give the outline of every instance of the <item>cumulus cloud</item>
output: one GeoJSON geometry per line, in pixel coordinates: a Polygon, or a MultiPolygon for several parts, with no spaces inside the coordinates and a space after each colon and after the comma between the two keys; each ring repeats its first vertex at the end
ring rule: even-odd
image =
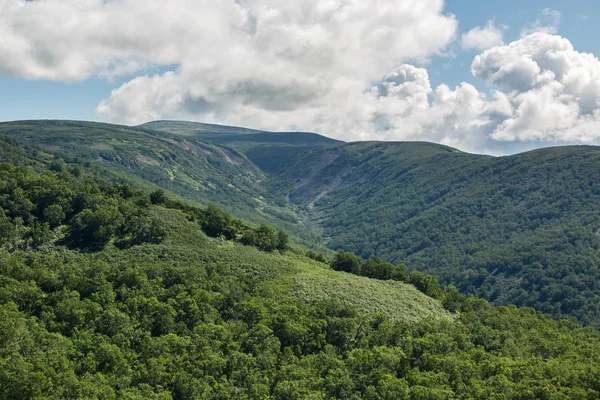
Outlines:
{"type": "Polygon", "coordinates": [[[457,23],[454,15],[444,14],[444,0],[302,0],[291,2],[272,0],[143,0],[48,0],[42,1],[0,0],[0,73],[31,79],[77,81],[96,76],[117,76],[131,73],[137,76],[116,89],[97,108],[97,116],[106,121],[134,124],[157,118],[178,118],[249,125],[260,128],[283,129],[294,126],[340,135],[345,130],[362,124],[355,118],[348,119],[346,110],[357,108],[353,103],[375,82],[406,60],[424,60],[441,51],[454,39],[457,23]],[[165,69],[170,71],[158,74],[148,73],[165,69]]]}
{"type": "Polygon", "coordinates": [[[476,27],[461,36],[461,45],[464,50],[477,50],[482,51],[492,47],[504,44],[503,35],[505,28],[504,26],[497,27],[493,19],[487,22],[486,27],[476,27]]]}
{"type": "MultiPolygon", "coordinates": [[[[240,65],[240,73],[250,78],[263,73],[265,67],[296,77],[298,84],[307,76],[322,76],[324,71],[370,79],[409,58],[425,58],[442,49],[453,37],[457,24],[453,15],[443,15],[443,0],[377,0],[373,2],[354,0],[302,0],[291,2],[272,0],[169,0],[48,0],[42,1],[0,0],[0,70],[6,74],[33,79],[80,80],[97,75],[112,75],[139,71],[150,65],[175,65],[198,73],[211,72],[233,63],[240,65]]],[[[245,84],[235,77],[222,79],[218,84],[226,87],[245,84]]]]}
{"type": "MultiPolygon", "coordinates": [[[[467,82],[453,88],[443,84],[432,89],[427,70],[407,63],[380,73],[392,63],[367,68],[362,62],[357,69],[351,65],[324,70],[320,68],[321,61],[312,67],[311,74],[303,73],[308,64],[298,65],[272,58],[268,64],[260,64],[260,71],[250,68],[256,64],[241,65],[234,63],[223,64],[217,69],[205,68],[202,64],[186,63],[176,71],[159,75],[138,77],[115,90],[110,97],[99,106],[97,112],[103,119],[136,122],[166,117],[230,123],[276,130],[298,127],[347,140],[424,140],[442,143],[467,151],[499,154],[538,146],[544,143],[597,143],[600,139],[600,62],[593,55],[576,51],[568,40],[539,30],[509,44],[493,46],[474,58],[471,68],[474,76],[488,83],[494,89],[486,95],[467,82]]],[[[339,65],[338,51],[328,54],[330,66],[339,65]]],[[[314,56],[315,47],[303,48],[314,56]]]]}
{"type": "Polygon", "coordinates": [[[573,142],[596,142],[600,137],[600,62],[594,55],[576,51],[568,40],[562,37],[541,32],[537,32],[505,46],[501,46],[490,49],[475,57],[472,66],[473,75],[499,87],[507,96],[511,104],[512,110],[511,116],[499,124],[490,135],[494,140],[547,140],[573,142]]]}
{"type": "Polygon", "coordinates": [[[511,107],[507,98],[502,92],[497,92],[489,99],[472,85],[465,82],[453,89],[443,83],[434,89],[431,88],[427,70],[409,65],[402,65],[362,96],[356,106],[366,105],[354,112],[358,113],[362,111],[363,130],[376,129],[376,138],[384,140],[421,140],[432,141],[474,152],[498,152],[487,144],[487,133],[510,115],[511,107]]]}
{"type": "Polygon", "coordinates": [[[600,136],[600,63],[594,55],[576,51],[568,40],[550,33],[561,17],[549,9],[531,26],[532,32],[505,46],[502,41],[502,27],[496,27],[493,20],[464,34],[460,42],[468,48],[485,49],[471,64],[472,74],[494,88],[489,94],[481,92],[467,82],[452,88],[443,84],[433,88],[426,69],[405,63],[411,60],[423,60],[444,50],[454,39],[457,23],[453,15],[444,14],[443,0],[376,0],[370,3],[358,0],[300,0],[292,3],[273,0],[176,0],[167,2],[156,0],[48,0],[42,1],[0,0],[0,73],[30,79],[75,81],[97,76],[133,75],[96,107],[100,120],[132,124],[166,118],[233,124],[272,130],[298,129],[309,130],[347,140],[429,140],[476,152],[503,153],[513,143],[596,143],[600,136]]]}
{"type": "Polygon", "coordinates": [[[426,69],[405,64],[398,67],[369,89],[353,100],[342,115],[350,117],[342,121],[321,116],[330,132],[339,132],[341,138],[396,140],[428,140],[456,147],[466,151],[500,154],[526,148],[532,148],[545,144],[600,143],[600,61],[593,55],[576,51],[567,39],[542,32],[537,32],[506,45],[496,46],[476,56],[472,64],[472,75],[485,81],[494,88],[490,94],[480,92],[472,84],[464,83],[454,88],[442,84],[433,90],[426,69]]]}

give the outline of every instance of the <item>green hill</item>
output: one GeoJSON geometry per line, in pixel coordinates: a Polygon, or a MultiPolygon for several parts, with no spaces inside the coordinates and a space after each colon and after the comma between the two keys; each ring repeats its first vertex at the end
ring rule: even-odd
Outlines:
{"type": "Polygon", "coordinates": [[[0,366],[0,398],[205,399],[362,399],[489,398],[500,394],[505,398],[597,398],[600,394],[600,332],[565,321],[558,322],[529,308],[496,307],[448,288],[437,301],[405,283],[370,279],[340,272],[278,244],[277,249],[264,247],[271,238],[269,227],[254,228],[212,207],[201,208],[167,197],[160,191],[139,190],[137,177],[131,181],[98,162],[87,162],[59,156],[12,139],[0,138],[0,366]]]}
{"type": "Polygon", "coordinates": [[[366,258],[373,255],[439,276],[442,284],[454,284],[463,292],[477,294],[499,305],[513,304],[530,306],[559,318],[570,318],[596,327],[600,326],[599,214],[598,149],[590,146],[548,148],[508,157],[492,157],[463,153],[449,147],[419,142],[392,143],[386,142],[340,143],[316,134],[304,133],[272,133],[241,128],[176,121],[156,121],[134,128],[115,125],[67,121],[23,121],[0,124],[0,134],[42,146],[42,154],[61,153],[77,161],[99,163],[113,171],[139,178],[139,186],[152,190],[158,186],[200,204],[216,203],[235,215],[257,225],[266,222],[292,233],[292,242],[327,251],[322,246],[353,251],[366,258]]]}
{"type": "Polygon", "coordinates": [[[154,121],[139,126],[146,128],[189,136],[209,142],[227,146],[244,154],[262,170],[269,174],[276,174],[294,157],[311,148],[332,146],[343,142],[313,133],[301,132],[269,132],[226,126],[180,121],[154,121]]]}
{"type": "Polygon", "coordinates": [[[253,129],[230,126],[187,121],[167,120],[158,120],[156,121],[151,121],[140,125],[137,127],[150,129],[158,131],[168,132],[181,135],[191,136],[205,134],[212,134],[216,135],[220,134],[227,135],[250,135],[264,133],[263,131],[253,129]]]}
{"type": "Polygon", "coordinates": [[[0,134],[42,147],[47,153],[60,153],[79,160],[99,162],[111,170],[139,178],[143,181],[171,191],[187,199],[205,205],[211,202],[219,204],[227,210],[254,223],[266,222],[282,227],[291,232],[303,243],[312,244],[320,240],[304,226],[291,207],[281,198],[270,194],[262,188],[261,183],[267,175],[240,153],[230,148],[184,136],[138,128],[80,121],[20,121],[0,124],[0,134]]]}
{"type": "Polygon", "coordinates": [[[438,276],[443,284],[455,284],[462,292],[477,294],[499,305],[513,304],[530,306],[559,318],[567,318],[600,327],[599,212],[598,148],[588,146],[548,148],[508,157],[495,157],[467,154],[448,147],[422,142],[388,143],[368,142],[343,144],[316,134],[304,133],[272,133],[241,128],[176,121],[156,121],[134,128],[115,125],[68,121],[23,121],[0,124],[0,133],[42,147],[41,154],[48,157],[60,153],[77,161],[99,164],[118,173],[137,178],[139,186],[152,190],[159,186],[199,204],[216,203],[235,215],[256,225],[266,222],[292,233],[292,242],[320,249],[330,255],[322,246],[353,251],[366,258],[374,255],[438,276]]]}
{"type": "Polygon", "coordinates": [[[282,173],[269,181],[270,191],[283,193],[310,218],[314,227],[327,238],[328,247],[354,251],[365,257],[375,255],[439,276],[443,283],[452,283],[463,291],[475,293],[499,304],[527,305],[562,318],[569,318],[600,327],[600,170],[600,148],[589,146],[556,147],[505,157],[492,157],[463,153],[451,148],[427,143],[387,143],[365,142],[311,150],[294,159],[282,173]]]}

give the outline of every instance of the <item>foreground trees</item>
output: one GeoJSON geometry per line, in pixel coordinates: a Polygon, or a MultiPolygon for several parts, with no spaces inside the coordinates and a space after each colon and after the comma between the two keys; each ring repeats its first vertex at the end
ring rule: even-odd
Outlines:
{"type": "Polygon", "coordinates": [[[111,242],[121,248],[144,243],[161,243],[167,233],[151,215],[150,206],[177,209],[185,213],[191,220],[196,220],[207,235],[238,241],[258,248],[264,251],[285,250],[288,244],[288,234],[265,224],[253,229],[211,203],[204,209],[189,206],[179,201],[170,200],[162,189],[149,193],[133,189],[129,184],[109,183],[98,184],[91,175],[82,175],[83,167],[79,165],[77,176],[65,172],[65,168],[55,168],[43,173],[36,173],[25,167],[18,167],[7,164],[0,164],[0,245],[9,250],[37,248],[45,244],[56,242],[87,251],[99,251],[111,242]]]}
{"type": "MultiPolygon", "coordinates": [[[[460,312],[453,321],[444,319],[414,323],[393,322],[380,315],[364,316],[337,300],[302,302],[263,290],[263,283],[230,267],[233,260],[189,263],[176,261],[184,255],[169,251],[168,246],[147,244],[141,250],[103,251],[95,255],[67,250],[52,253],[0,252],[0,382],[0,398],[125,398],[288,399],[321,398],[360,399],[487,398],[500,395],[508,399],[565,398],[591,399],[600,396],[600,378],[597,367],[600,357],[600,333],[564,321],[558,322],[531,310],[512,307],[494,308],[484,301],[457,295],[452,307],[460,312]]],[[[190,252],[191,259],[198,259],[207,248],[190,252]]]]}

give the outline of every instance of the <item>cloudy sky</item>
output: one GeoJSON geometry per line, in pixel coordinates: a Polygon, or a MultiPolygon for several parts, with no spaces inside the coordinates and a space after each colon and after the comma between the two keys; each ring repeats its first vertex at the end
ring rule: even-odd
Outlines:
{"type": "Polygon", "coordinates": [[[595,0],[547,1],[527,0],[480,1],[462,0],[165,0],[0,0],[0,120],[51,118],[95,120],[133,125],[157,119],[179,119],[244,126],[261,129],[312,131],[344,140],[424,140],[447,144],[468,152],[507,154],[539,147],[569,143],[600,144],[600,40],[600,4],[595,0]]]}

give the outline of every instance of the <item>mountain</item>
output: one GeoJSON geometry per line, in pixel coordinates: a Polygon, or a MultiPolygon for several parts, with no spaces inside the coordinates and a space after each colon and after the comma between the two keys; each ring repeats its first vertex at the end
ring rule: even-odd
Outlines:
{"type": "MultiPolygon", "coordinates": [[[[32,139],[0,136],[0,358],[0,398],[256,399],[338,398],[343,399],[490,398],[500,394],[506,398],[599,398],[600,332],[566,321],[556,321],[529,308],[498,307],[448,288],[433,299],[405,282],[371,279],[333,270],[327,263],[318,262],[285,245],[285,235],[265,225],[256,228],[212,206],[198,207],[144,182],[140,177],[115,171],[113,163],[80,159],[30,144],[32,139]]],[[[385,265],[373,258],[365,263],[385,265]]]]}
{"type": "Polygon", "coordinates": [[[226,146],[244,154],[263,171],[271,175],[279,173],[291,158],[302,153],[307,150],[313,148],[330,146],[342,143],[343,142],[313,133],[301,132],[270,132],[226,126],[180,121],[154,121],[141,125],[140,127],[193,137],[204,141],[226,146]]]}
{"type": "Polygon", "coordinates": [[[235,215],[255,224],[269,223],[292,234],[292,241],[332,255],[329,249],[353,251],[366,258],[375,255],[394,263],[405,263],[408,268],[437,275],[443,284],[454,284],[461,292],[476,294],[500,305],[512,304],[529,306],[560,318],[567,318],[600,328],[600,250],[599,156],[597,147],[579,146],[548,148],[506,157],[494,157],[464,153],[450,147],[421,142],[376,142],[342,143],[311,133],[272,133],[242,128],[175,121],[156,121],[137,127],[69,121],[23,121],[0,124],[0,133],[25,142],[42,146],[42,153],[61,153],[82,161],[98,162],[112,171],[137,177],[148,190],[161,187],[200,204],[216,203],[235,215]]]}
{"type": "Polygon", "coordinates": [[[443,284],[454,284],[464,293],[476,294],[500,305],[514,304],[530,306],[559,318],[567,318],[600,328],[599,205],[598,148],[587,146],[556,147],[505,157],[495,157],[469,154],[444,146],[421,142],[377,142],[341,143],[316,134],[302,133],[272,133],[242,128],[174,121],[157,121],[138,127],[68,121],[22,121],[0,124],[0,133],[25,142],[42,146],[42,153],[61,153],[83,161],[98,162],[112,171],[137,177],[150,190],[158,186],[201,204],[216,203],[235,215],[257,225],[266,222],[292,234],[292,241],[332,255],[329,249],[353,251],[366,258],[375,255],[389,261],[438,276],[443,284]]]}
{"type": "Polygon", "coordinates": [[[305,214],[315,228],[325,237],[330,248],[353,251],[365,257],[376,255],[395,263],[402,262],[410,267],[439,276],[443,283],[455,285],[464,292],[475,293],[498,304],[527,305],[562,318],[571,318],[600,328],[600,148],[592,146],[576,146],[547,148],[507,157],[493,157],[464,153],[445,146],[415,142],[363,142],[310,150],[294,159],[279,175],[269,179],[269,191],[283,194],[305,214]]]}
{"type": "Polygon", "coordinates": [[[86,161],[97,161],[112,170],[142,179],[147,183],[169,190],[185,198],[201,204],[216,203],[238,216],[256,223],[268,222],[294,233],[301,243],[313,244],[320,241],[300,220],[290,205],[282,198],[272,195],[263,188],[261,183],[267,175],[245,156],[231,148],[199,140],[192,137],[118,125],[78,121],[51,121],[23,121],[0,123],[0,134],[39,146],[49,152],[56,152],[86,161]]]}

